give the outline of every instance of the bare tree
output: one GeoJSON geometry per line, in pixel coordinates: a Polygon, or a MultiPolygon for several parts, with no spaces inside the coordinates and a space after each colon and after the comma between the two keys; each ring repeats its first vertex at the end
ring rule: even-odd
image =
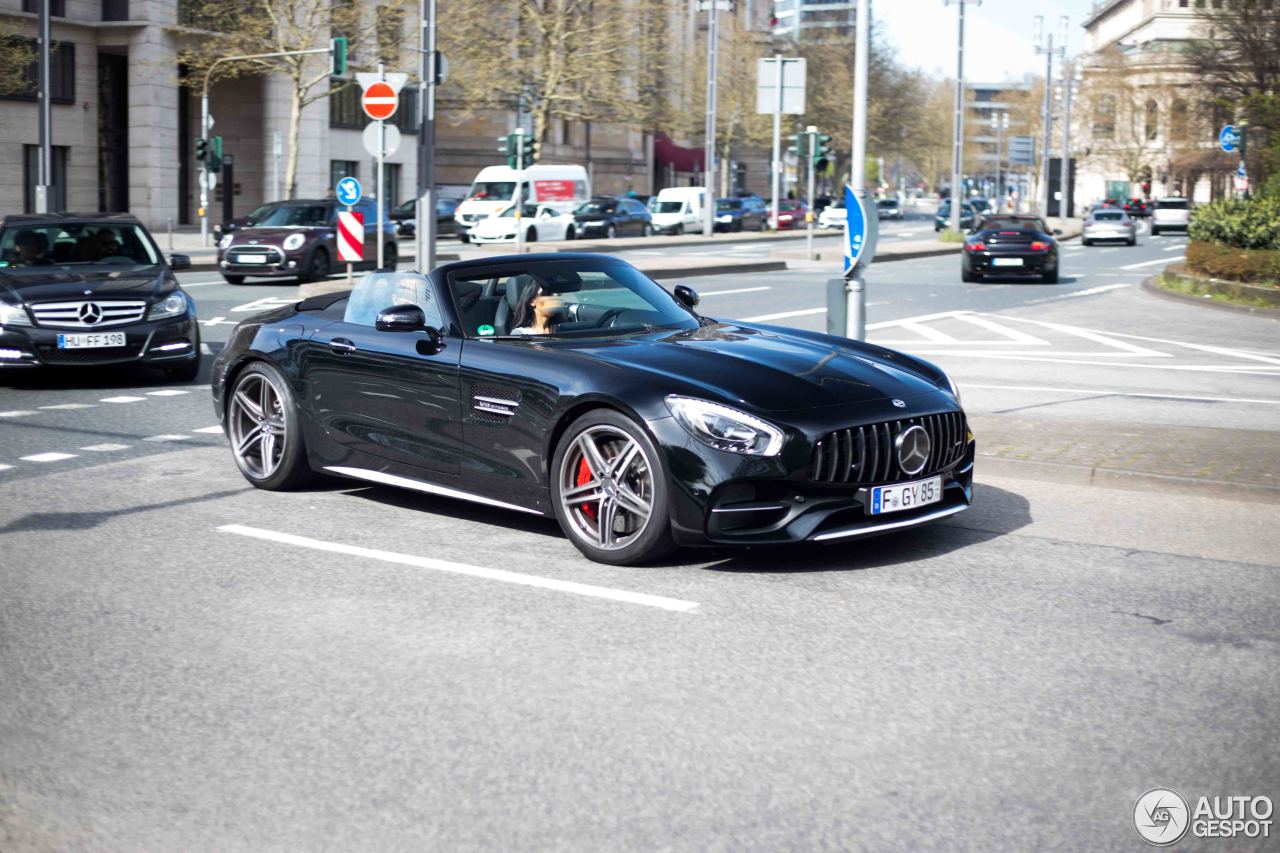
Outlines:
{"type": "MultiPolygon", "coordinates": [[[[212,63],[223,57],[306,50],[327,47],[331,36],[345,36],[352,49],[352,70],[371,69],[379,59],[395,66],[403,37],[403,15],[407,0],[389,0],[373,8],[353,0],[243,0],[237,3],[224,0],[186,0],[182,23],[205,34],[190,38],[178,59],[188,67],[188,84],[199,87],[212,63]]],[[[284,190],[287,199],[295,194],[299,146],[299,130],[303,108],[352,84],[332,78],[328,55],[297,55],[221,63],[214,69],[212,79],[221,80],[244,76],[279,75],[289,81],[290,108],[284,190]]]]}
{"type": "Polygon", "coordinates": [[[27,71],[37,59],[35,43],[31,37],[23,35],[18,21],[0,19],[0,92],[13,95],[35,94],[35,86],[27,71]]]}

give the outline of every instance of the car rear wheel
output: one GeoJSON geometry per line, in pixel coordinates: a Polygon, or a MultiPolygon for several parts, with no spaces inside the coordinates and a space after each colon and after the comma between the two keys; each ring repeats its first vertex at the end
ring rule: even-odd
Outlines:
{"type": "Polygon", "coordinates": [[[982,281],[982,276],[973,272],[969,262],[962,261],[961,277],[963,283],[974,283],[982,281]]]}
{"type": "Polygon", "coordinates": [[[617,228],[612,224],[608,224],[606,231],[606,237],[609,239],[613,239],[617,237],[617,228]]]}
{"type": "Polygon", "coordinates": [[[1153,225],[1151,229],[1151,233],[1153,237],[1155,236],[1159,236],[1160,232],[1159,228],[1153,225]]]}
{"type": "Polygon", "coordinates": [[[569,226],[566,230],[565,239],[566,241],[570,241],[574,240],[576,236],[576,232],[573,226],[569,226]]]}
{"type": "Polygon", "coordinates": [[[1059,282],[1059,272],[1056,267],[1051,271],[1047,271],[1042,274],[1041,279],[1042,283],[1048,283],[1055,284],[1059,282]]]}
{"type": "Polygon", "coordinates": [[[1132,238],[1127,241],[1127,245],[1131,247],[1136,246],[1137,244],[1136,238],[1132,238]]]}
{"type": "Polygon", "coordinates": [[[645,222],[643,229],[643,237],[652,237],[654,232],[651,224],[645,222]]]}
{"type": "Polygon", "coordinates": [[[1093,245],[1092,241],[1088,239],[1082,239],[1082,244],[1087,247],[1089,247],[1093,245]]]}
{"type": "Polygon", "coordinates": [[[597,409],[580,416],[567,430],[553,457],[552,507],[564,533],[581,552],[594,561],[616,565],[634,565],[657,559],[672,549],[674,544],[670,533],[668,484],[656,447],[640,425],[613,410],[597,409]]]}
{"type": "Polygon", "coordinates": [[[237,465],[244,477],[255,487],[267,490],[285,490],[302,486],[315,476],[307,462],[295,398],[287,379],[273,366],[263,362],[254,362],[238,375],[228,400],[224,427],[237,465]]]}
{"type": "Polygon", "coordinates": [[[531,226],[527,229],[526,234],[526,242],[531,243],[537,242],[537,232],[536,228],[531,226]]]}
{"type": "Polygon", "coordinates": [[[683,223],[676,225],[673,232],[676,235],[684,235],[685,231],[683,223]]]}
{"type": "Polygon", "coordinates": [[[224,273],[223,278],[228,284],[235,285],[242,285],[246,277],[242,275],[225,275],[224,273]]]}

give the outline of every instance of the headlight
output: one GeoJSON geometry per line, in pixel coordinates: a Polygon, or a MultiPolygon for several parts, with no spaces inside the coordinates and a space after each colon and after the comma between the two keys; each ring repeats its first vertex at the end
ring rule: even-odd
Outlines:
{"type": "Polygon", "coordinates": [[[221,249],[225,249],[231,244],[232,240],[232,234],[228,233],[221,238],[218,243],[218,247],[221,249]]]}
{"type": "Polygon", "coordinates": [[[285,251],[293,251],[302,247],[306,239],[305,235],[299,233],[290,235],[283,241],[282,246],[285,251]]]}
{"type": "Polygon", "coordinates": [[[944,370],[943,376],[947,389],[955,398],[958,404],[961,403],[961,394],[959,388],[951,377],[944,370]]]}
{"type": "Polygon", "coordinates": [[[706,445],[719,450],[757,456],[773,456],[779,453],[785,436],[777,427],[748,414],[724,405],[697,399],[672,395],[665,398],[666,405],[678,422],[694,437],[706,445]]]}
{"type": "Polygon", "coordinates": [[[187,298],[181,291],[175,291],[163,300],[152,306],[148,314],[148,319],[152,320],[181,315],[186,312],[188,304],[187,298]]]}
{"type": "Polygon", "coordinates": [[[733,218],[731,215],[722,215],[718,217],[718,221],[723,222],[732,222],[733,218]]]}
{"type": "Polygon", "coordinates": [[[13,326],[30,326],[31,322],[25,308],[21,305],[13,305],[0,302],[0,326],[10,325],[13,326]]]}

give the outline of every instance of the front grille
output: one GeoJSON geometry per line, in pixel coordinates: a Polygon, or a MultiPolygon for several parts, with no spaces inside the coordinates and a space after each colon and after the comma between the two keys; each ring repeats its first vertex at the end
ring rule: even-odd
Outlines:
{"type": "Polygon", "coordinates": [[[241,263],[239,259],[242,255],[255,256],[266,256],[266,262],[254,261],[247,265],[257,265],[264,263],[271,265],[278,265],[284,261],[284,254],[279,248],[271,246],[245,245],[233,245],[225,251],[225,259],[230,263],[239,265],[241,263]]]}
{"type": "Polygon", "coordinates": [[[147,306],[146,301],[114,301],[82,300],[75,301],[38,303],[31,306],[37,324],[46,328],[94,329],[138,322],[143,319],[147,306]],[[85,322],[80,318],[86,315],[99,318],[94,322],[85,322]]]}
{"type": "Polygon", "coordinates": [[[129,345],[122,347],[75,349],[59,349],[55,347],[40,345],[38,351],[41,361],[48,364],[97,364],[136,360],[141,350],[141,345],[129,345]]]}
{"type": "Polygon", "coordinates": [[[817,482],[859,484],[894,482],[909,478],[924,478],[945,469],[958,462],[965,452],[967,427],[963,413],[956,411],[873,424],[836,431],[823,436],[815,445],[809,469],[809,478],[817,482]],[[922,426],[929,435],[931,447],[929,457],[923,469],[916,474],[907,475],[900,469],[894,441],[902,431],[913,425],[922,426]]]}

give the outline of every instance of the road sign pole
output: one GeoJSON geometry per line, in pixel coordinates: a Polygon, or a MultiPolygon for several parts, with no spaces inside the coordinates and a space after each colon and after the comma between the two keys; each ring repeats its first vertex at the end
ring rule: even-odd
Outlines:
{"type": "Polygon", "coordinates": [[[775,54],[774,61],[776,65],[776,92],[775,107],[773,115],[773,144],[772,157],[771,200],[772,226],[776,231],[779,209],[782,163],[781,146],[781,118],[783,107],[783,58],[781,54],[775,54]]]}
{"type": "MultiPolygon", "coordinates": [[[[870,0],[858,0],[855,36],[854,101],[853,110],[851,175],[850,185],[858,201],[866,201],[865,175],[867,90],[870,0]]],[[[846,273],[846,336],[859,341],[865,338],[865,317],[866,303],[864,279],[864,262],[860,256],[846,273]]],[[[865,215],[869,208],[864,202],[861,209],[865,215]]],[[[847,219],[853,215],[846,204],[847,219]]],[[[867,220],[866,228],[872,224],[867,220]]]]}
{"type": "MultiPolygon", "coordinates": [[[[348,287],[353,288],[353,264],[349,260],[346,264],[346,282],[348,287]]],[[[348,204],[346,212],[349,213],[352,211],[352,206],[348,204]]]]}
{"type": "MultiPolygon", "coordinates": [[[[378,121],[378,136],[376,176],[377,183],[376,200],[377,207],[376,228],[376,269],[381,270],[384,265],[384,221],[386,205],[386,190],[384,178],[384,167],[386,143],[385,121],[378,121]]],[[[379,61],[378,66],[379,79],[385,81],[385,64],[379,61]]]]}
{"type": "Polygon", "coordinates": [[[709,6],[707,89],[706,144],[704,159],[705,169],[706,203],[703,213],[704,221],[703,226],[704,236],[712,236],[714,232],[715,213],[717,193],[715,187],[716,165],[716,96],[718,13],[718,4],[713,0],[709,6]]]}
{"type": "Polygon", "coordinates": [[[807,194],[808,209],[806,213],[806,250],[807,258],[814,260],[814,206],[817,141],[817,128],[811,125],[805,129],[809,142],[807,148],[809,163],[807,194]]]}
{"type": "Polygon", "coordinates": [[[437,222],[435,212],[436,202],[434,186],[435,176],[435,96],[437,81],[436,34],[436,0],[421,0],[420,11],[422,29],[421,38],[421,83],[419,103],[420,114],[418,170],[418,202],[416,208],[416,255],[418,270],[428,272],[436,266],[437,222]]]}
{"type": "Polygon", "coordinates": [[[38,98],[39,184],[36,188],[35,208],[37,213],[51,213],[55,205],[53,197],[54,187],[52,151],[51,92],[51,0],[42,0],[39,6],[38,28],[39,38],[38,81],[38,98]]]}

